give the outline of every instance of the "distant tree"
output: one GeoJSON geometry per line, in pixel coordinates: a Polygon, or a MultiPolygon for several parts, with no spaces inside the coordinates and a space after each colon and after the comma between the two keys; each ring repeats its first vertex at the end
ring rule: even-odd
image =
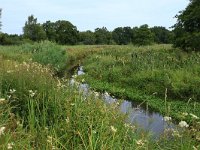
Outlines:
{"type": "Polygon", "coordinates": [[[111,44],[112,40],[112,34],[108,31],[106,27],[101,27],[103,28],[96,28],[94,33],[95,35],[96,40],[95,43],[98,44],[111,44]]]}
{"type": "Polygon", "coordinates": [[[50,41],[55,42],[56,40],[57,35],[56,32],[56,24],[55,23],[50,21],[45,21],[47,22],[42,24],[44,25],[42,25],[44,30],[46,33],[47,39],[50,41]]]}
{"type": "Polygon", "coordinates": [[[184,11],[181,11],[179,15],[176,15],[177,21],[177,22],[174,26],[175,39],[174,44],[175,47],[179,47],[186,51],[192,50],[196,51],[200,51],[200,0],[190,0],[190,2],[189,4],[184,11]]]}
{"type": "Polygon", "coordinates": [[[155,27],[151,28],[151,30],[154,34],[155,35],[154,38],[154,42],[155,42],[159,44],[163,44],[161,43],[167,44],[172,43],[173,35],[172,31],[167,30],[165,27],[157,26],[153,26],[155,27]]]}
{"type": "Polygon", "coordinates": [[[154,36],[155,36],[151,31],[147,24],[146,24],[144,25],[143,25],[138,28],[133,28],[133,44],[140,45],[148,45],[153,43],[154,41],[154,36]]]}
{"type": "Polygon", "coordinates": [[[1,33],[0,36],[0,45],[17,45],[22,43],[23,41],[21,36],[15,34],[11,35],[13,34],[10,35],[6,33],[1,33]]]}
{"type": "Polygon", "coordinates": [[[84,44],[87,45],[94,45],[95,43],[95,39],[96,41],[94,33],[91,31],[89,30],[85,32],[80,32],[79,35],[79,41],[84,44]]]}
{"type": "Polygon", "coordinates": [[[60,44],[66,44],[73,45],[77,43],[78,41],[78,31],[76,27],[77,26],[75,26],[71,23],[68,21],[60,20],[55,22],[56,38],[56,42],[60,44]]]}
{"type": "MultiPolygon", "coordinates": [[[[1,7],[0,10],[0,18],[1,20],[2,11],[1,7]]],[[[0,20],[0,30],[1,32],[2,23],[0,20]]]]}
{"type": "Polygon", "coordinates": [[[44,31],[42,26],[38,23],[37,22],[37,18],[33,18],[35,17],[32,15],[28,17],[28,21],[26,21],[24,28],[23,26],[24,38],[25,38],[29,39],[33,41],[39,41],[44,40],[46,39],[46,35],[45,31],[44,31]]]}
{"type": "Polygon", "coordinates": [[[131,28],[129,27],[119,27],[115,29],[114,30],[112,33],[113,40],[118,44],[121,45],[126,45],[130,43],[131,43],[133,36],[133,32],[131,28]]]}

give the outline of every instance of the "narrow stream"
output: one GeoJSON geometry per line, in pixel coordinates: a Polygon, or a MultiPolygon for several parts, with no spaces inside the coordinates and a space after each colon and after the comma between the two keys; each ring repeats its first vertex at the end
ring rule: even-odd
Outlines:
{"type": "MultiPolygon", "coordinates": [[[[138,128],[142,130],[149,131],[152,135],[154,137],[159,137],[163,134],[165,129],[171,129],[175,128],[175,124],[164,121],[164,119],[162,115],[157,112],[150,111],[142,107],[136,103],[132,101],[128,100],[123,100],[125,101],[121,102],[119,108],[121,112],[128,114],[127,123],[134,124],[132,125],[137,125],[138,128]]],[[[105,101],[105,102],[110,104],[114,103],[118,101],[118,99],[114,98],[110,95],[107,93],[98,93],[105,101]]],[[[85,84],[81,83],[79,85],[79,89],[87,96],[90,92],[90,90],[89,85],[84,83],[85,84]]],[[[77,75],[81,75],[84,74],[83,67],[81,66],[78,68],[77,75]]],[[[75,84],[73,83],[76,82],[74,78],[73,78],[70,80],[71,84],[75,84]]]]}

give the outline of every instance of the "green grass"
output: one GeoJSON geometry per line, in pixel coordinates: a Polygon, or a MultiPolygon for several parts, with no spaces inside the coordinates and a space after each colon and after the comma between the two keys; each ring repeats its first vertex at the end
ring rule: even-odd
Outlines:
{"type": "MultiPolygon", "coordinates": [[[[126,117],[122,114],[119,111],[116,104],[110,106],[106,105],[102,99],[94,100],[95,95],[91,95],[85,98],[81,92],[74,86],[69,85],[68,79],[63,78],[61,79],[54,76],[54,69],[50,66],[44,66],[29,59],[33,57],[33,54],[29,52],[25,53],[20,47],[0,47],[0,132],[0,149],[8,149],[9,146],[15,149],[88,149],[92,150],[97,149],[179,149],[187,150],[199,146],[193,135],[191,130],[184,130],[173,136],[172,139],[167,138],[167,133],[162,136],[164,137],[156,141],[150,138],[149,133],[137,132],[136,126],[131,126],[125,123],[126,117]]],[[[80,47],[72,47],[76,50],[67,53],[67,58],[72,58],[66,61],[75,64],[72,60],[76,60],[83,59],[84,53],[90,54],[92,57],[99,53],[103,52],[105,48],[109,48],[108,46],[98,47],[93,47],[87,52],[88,47],[78,46],[80,47]],[[84,50],[80,52],[83,48],[84,50]]],[[[102,83],[101,89],[104,84],[109,86],[109,83],[105,82],[95,82],[98,84],[102,83]]]]}
{"type": "Polygon", "coordinates": [[[142,102],[144,101],[152,108],[166,115],[170,115],[176,119],[185,119],[191,123],[195,122],[190,118],[183,118],[182,113],[186,112],[194,114],[200,118],[200,91],[198,87],[200,86],[200,68],[198,64],[200,61],[200,53],[185,53],[177,49],[173,49],[170,45],[156,45],[154,46],[139,47],[129,46],[110,46],[101,51],[87,57],[83,63],[86,74],[82,77],[94,88],[101,91],[107,91],[118,97],[142,102]],[[165,96],[167,102],[165,102],[165,96]]]}

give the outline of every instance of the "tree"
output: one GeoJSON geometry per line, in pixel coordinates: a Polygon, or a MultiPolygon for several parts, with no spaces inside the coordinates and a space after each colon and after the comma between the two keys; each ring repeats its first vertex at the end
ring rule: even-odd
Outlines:
{"type": "Polygon", "coordinates": [[[103,28],[96,28],[95,31],[94,35],[95,33],[96,42],[94,43],[99,44],[111,44],[112,35],[111,34],[107,29],[106,27],[101,27],[103,28]]]}
{"type": "Polygon", "coordinates": [[[152,33],[147,24],[146,24],[144,25],[143,25],[138,28],[133,28],[133,44],[140,45],[148,45],[153,43],[154,39],[154,36],[156,36],[152,33]]]}
{"type": "Polygon", "coordinates": [[[44,30],[46,33],[47,39],[50,41],[55,42],[56,40],[57,35],[56,32],[56,24],[55,23],[50,21],[45,21],[47,22],[42,24],[44,25],[42,25],[44,30]]]}
{"type": "Polygon", "coordinates": [[[167,44],[172,43],[173,35],[173,33],[165,28],[166,27],[157,26],[153,26],[155,27],[151,28],[151,30],[154,34],[155,35],[154,38],[154,42],[158,43],[159,44],[167,44]]]}
{"type": "Polygon", "coordinates": [[[55,24],[56,38],[56,42],[62,44],[68,44],[73,45],[77,43],[78,39],[78,31],[76,27],[77,26],[75,26],[71,23],[69,21],[59,20],[60,21],[56,21],[55,24]]]}
{"type": "Polygon", "coordinates": [[[28,17],[28,21],[26,21],[24,28],[23,26],[24,37],[29,39],[33,41],[39,41],[44,40],[46,39],[46,35],[45,31],[44,31],[42,26],[38,23],[37,22],[37,18],[33,18],[35,17],[32,15],[28,17]]]}
{"type": "Polygon", "coordinates": [[[94,33],[91,31],[89,30],[85,32],[80,32],[79,35],[79,39],[81,43],[88,45],[94,45],[95,43],[95,39],[96,41],[94,33]]]}
{"type": "Polygon", "coordinates": [[[119,27],[115,29],[114,30],[112,33],[113,40],[118,44],[121,45],[126,45],[130,43],[131,43],[133,36],[133,32],[131,28],[129,27],[125,27],[121,28],[123,27],[119,27]]]}
{"type": "Polygon", "coordinates": [[[200,51],[200,11],[200,0],[190,0],[190,2],[189,4],[184,11],[179,12],[179,15],[176,15],[177,21],[177,22],[174,26],[175,39],[174,44],[175,47],[179,47],[186,51],[192,50],[196,51],[200,51]]]}

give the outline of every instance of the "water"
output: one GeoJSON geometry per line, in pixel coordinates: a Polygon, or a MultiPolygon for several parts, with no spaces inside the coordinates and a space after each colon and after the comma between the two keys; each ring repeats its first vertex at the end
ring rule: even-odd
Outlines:
{"type": "MultiPolygon", "coordinates": [[[[151,111],[142,107],[137,103],[129,100],[123,100],[125,101],[121,102],[119,107],[120,111],[128,115],[127,122],[128,123],[135,125],[137,125],[137,127],[143,130],[151,132],[151,133],[153,136],[154,137],[158,137],[163,134],[165,129],[171,129],[175,128],[175,124],[164,121],[164,119],[162,115],[157,112],[151,111]]],[[[118,99],[115,98],[110,95],[106,92],[107,93],[97,93],[101,96],[100,97],[104,99],[106,103],[110,104],[118,102],[118,99]]],[[[83,93],[86,97],[90,92],[89,85],[87,84],[79,83],[79,89],[84,92],[83,93]]],[[[81,75],[84,74],[83,67],[81,66],[78,68],[77,75],[81,75]]],[[[76,81],[72,78],[71,80],[71,84],[74,84],[76,81]]]]}

